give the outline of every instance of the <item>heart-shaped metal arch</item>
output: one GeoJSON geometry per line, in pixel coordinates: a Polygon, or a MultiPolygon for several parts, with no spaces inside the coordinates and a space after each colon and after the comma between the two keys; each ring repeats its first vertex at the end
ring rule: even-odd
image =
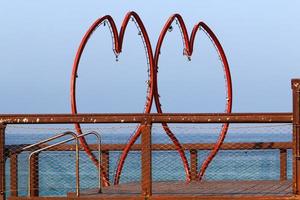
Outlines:
{"type": "MultiPolygon", "coordinates": [[[[112,35],[113,45],[113,49],[116,56],[122,51],[122,47],[124,35],[125,31],[130,19],[134,20],[140,32],[138,33],[142,36],[146,51],[147,57],[147,61],[149,65],[149,81],[148,85],[146,103],[144,112],[149,113],[151,109],[153,98],[153,85],[154,75],[153,54],[151,44],[148,35],[144,26],[139,16],[134,12],[128,12],[124,18],[121,26],[120,33],[118,33],[115,23],[112,17],[108,15],[102,17],[96,20],[87,31],[82,39],[78,49],[76,55],[73,65],[72,73],[71,78],[71,106],[72,114],[77,114],[76,95],[76,83],[77,73],[81,57],[85,47],[89,39],[94,31],[103,23],[107,24],[110,28],[112,35]]],[[[96,157],[92,153],[85,139],[81,136],[80,141],[86,153],[96,166],[98,166],[98,161],[96,157]]],[[[107,179],[107,175],[103,173],[103,170],[101,170],[102,174],[102,180],[105,186],[109,186],[109,180],[107,179]]],[[[75,127],[78,134],[82,134],[82,131],[79,123],[75,123],[75,127]]],[[[137,138],[141,133],[141,127],[139,126],[134,134],[137,138]]],[[[123,155],[120,160],[121,164],[123,165],[127,155],[123,153],[123,155]]]]}
{"type": "MultiPolygon", "coordinates": [[[[184,54],[189,57],[193,55],[193,49],[195,38],[197,33],[200,28],[204,30],[215,46],[218,53],[222,62],[225,75],[226,93],[227,95],[225,113],[231,113],[232,107],[232,85],[230,71],[228,62],[224,51],[220,43],[215,35],[209,27],[202,21],[195,25],[189,38],[187,30],[184,22],[182,18],[179,14],[173,14],[168,20],[165,24],[160,34],[156,47],[154,57],[155,72],[154,83],[154,95],[156,107],[158,113],[162,113],[161,105],[159,97],[157,81],[157,77],[158,65],[161,47],[164,40],[166,34],[174,20],[176,20],[181,30],[180,30],[183,38],[184,48],[184,54]]],[[[228,123],[223,124],[223,125],[217,141],[213,148],[206,159],[203,163],[198,174],[198,180],[201,180],[208,166],[211,162],[217,153],[225,138],[229,125],[228,123]]],[[[189,180],[189,166],[184,152],[179,142],[178,141],[178,146],[180,155],[182,159],[184,167],[186,172],[187,180],[189,180]]],[[[176,138],[166,123],[162,123],[163,126],[167,134],[171,136],[174,136],[174,140],[177,141],[176,138]]]]}
{"type": "MultiPolygon", "coordinates": [[[[197,31],[201,27],[205,30],[215,45],[221,58],[224,68],[227,86],[227,102],[226,111],[227,113],[231,112],[232,98],[232,94],[230,73],[228,63],[224,52],[218,40],[208,26],[202,22],[198,23],[193,29],[190,41],[189,39],[185,25],[180,15],[176,14],[170,17],[161,32],[156,48],[155,56],[153,61],[152,50],[148,35],[142,22],[138,15],[134,12],[129,12],[125,17],[122,24],[119,35],[118,35],[116,26],[112,18],[108,15],[96,20],[86,33],[81,42],[76,55],[74,62],[71,80],[71,105],[73,114],[77,114],[76,99],[76,81],[79,62],[85,46],[93,32],[95,31],[100,24],[106,21],[110,27],[112,34],[114,52],[117,56],[121,52],[124,34],[130,18],[133,18],[136,22],[137,27],[140,31],[146,50],[147,58],[150,68],[150,78],[149,82],[145,108],[145,113],[149,113],[151,109],[153,98],[154,97],[158,113],[162,113],[161,104],[160,106],[157,84],[157,66],[161,45],[168,29],[174,20],[176,18],[179,22],[184,42],[185,47],[184,51],[187,56],[191,56],[193,51],[193,44],[197,31]]],[[[122,169],[126,158],[131,147],[135,142],[141,133],[141,126],[139,126],[131,139],[124,149],[120,158],[116,172],[114,183],[118,184],[122,169]]],[[[204,175],[205,170],[217,152],[224,140],[228,128],[228,124],[224,124],[221,131],[219,139],[211,152],[203,164],[198,174],[199,180],[204,175]]],[[[183,149],[176,137],[168,127],[167,124],[162,124],[167,134],[175,145],[182,159],[186,173],[187,181],[190,181],[190,172],[188,163],[183,149]]],[[[84,149],[93,162],[98,165],[98,162],[91,152],[84,138],[80,139],[84,149]]],[[[110,185],[106,175],[102,173],[102,179],[105,185],[110,185]]],[[[79,124],[74,124],[78,134],[82,133],[81,128],[79,124]]]]}

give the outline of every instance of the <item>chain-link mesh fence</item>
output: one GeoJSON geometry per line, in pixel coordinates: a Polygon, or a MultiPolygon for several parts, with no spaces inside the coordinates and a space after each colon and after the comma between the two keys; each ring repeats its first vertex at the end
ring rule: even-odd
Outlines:
{"type": "MultiPolygon", "coordinates": [[[[251,193],[250,188],[255,188],[253,184],[259,181],[266,185],[271,184],[265,189],[265,193],[272,192],[279,192],[273,184],[275,180],[285,184],[277,187],[291,193],[292,165],[292,124],[231,124],[223,145],[204,173],[204,178],[199,182],[199,173],[203,163],[207,158],[219,137],[221,125],[215,124],[173,124],[168,127],[171,133],[167,135],[164,128],[158,124],[153,124],[151,133],[152,145],[152,169],[153,193],[170,193],[175,186],[183,189],[176,192],[182,193],[215,194],[206,188],[215,187],[220,183],[231,186],[230,190],[226,189],[227,193],[233,194],[246,192],[251,193]],[[170,137],[171,134],[175,136],[180,144],[180,149],[176,143],[174,137],[170,137]],[[190,177],[192,181],[190,185],[185,183],[190,177]],[[241,183],[235,190],[233,184],[241,183]],[[200,187],[198,183],[205,184],[200,187]],[[215,182],[215,186],[209,185],[215,182]],[[186,189],[187,185],[191,187],[186,189]]],[[[38,196],[65,196],[76,192],[76,154],[74,141],[69,142],[38,153],[32,158],[33,166],[30,170],[29,154],[33,153],[33,149],[22,151],[24,147],[66,131],[75,131],[72,126],[18,126],[11,125],[6,128],[6,146],[7,150],[6,169],[6,190],[7,196],[27,196],[30,190],[29,185],[33,188],[33,193],[38,191],[38,196]]],[[[97,131],[101,133],[101,150],[102,170],[107,176],[111,186],[103,187],[103,193],[141,193],[140,183],[142,170],[141,155],[141,139],[140,135],[129,149],[128,154],[124,154],[125,147],[135,134],[138,134],[137,125],[99,125],[89,126],[82,126],[83,132],[97,131]],[[115,177],[119,170],[119,180],[115,177]],[[121,162],[124,158],[124,164],[120,168],[121,162]],[[118,181],[118,185],[114,185],[118,181]]],[[[79,155],[80,190],[85,191],[97,188],[99,178],[97,166],[92,162],[90,158],[81,148],[79,155]]],[[[90,134],[86,139],[96,157],[98,156],[96,138],[90,134]]],[[[35,150],[72,137],[68,135],[34,148],[35,150]]],[[[220,188],[219,194],[223,193],[220,188]]]]}

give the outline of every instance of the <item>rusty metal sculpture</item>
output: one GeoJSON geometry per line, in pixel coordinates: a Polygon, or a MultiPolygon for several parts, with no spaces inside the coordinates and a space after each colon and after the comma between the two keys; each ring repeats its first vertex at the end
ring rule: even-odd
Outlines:
{"type": "MultiPolygon", "coordinates": [[[[225,113],[231,113],[232,107],[232,85],[230,71],[228,62],[224,51],[220,43],[215,35],[209,27],[205,23],[201,21],[195,25],[193,29],[190,38],[184,22],[182,18],[179,14],[173,14],[168,20],[165,24],[161,32],[157,43],[155,52],[154,57],[154,62],[156,69],[158,66],[160,53],[162,44],[166,35],[167,31],[173,29],[171,25],[175,21],[178,26],[180,30],[184,46],[183,54],[187,56],[189,60],[193,53],[193,48],[196,35],[198,31],[202,29],[210,39],[214,45],[217,51],[221,61],[225,75],[226,95],[226,104],[225,113]]],[[[225,138],[228,128],[229,124],[225,123],[222,127],[219,137],[214,147],[206,159],[203,163],[198,174],[198,179],[201,180],[204,174],[207,167],[217,153],[225,138]]],[[[182,158],[187,177],[189,177],[189,171],[188,162],[185,156],[183,149],[170,129],[166,123],[162,123],[164,128],[166,133],[167,133],[174,143],[176,142],[181,158],[182,158]]],[[[157,81],[157,70],[155,70],[154,92],[154,96],[157,110],[158,113],[162,113],[161,105],[159,97],[157,81]]],[[[189,180],[189,178],[186,179],[189,180]]]]}
{"type": "MultiPolygon", "coordinates": [[[[112,35],[113,50],[117,58],[120,53],[121,54],[124,35],[127,26],[130,20],[134,21],[144,44],[147,60],[149,76],[144,113],[150,113],[154,98],[157,111],[158,113],[162,113],[158,90],[157,79],[159,56],[162,43],[166,34],[174,20],[176,21],[181,31],[184,44],[184,55],[188,56],[189,60],[193,52],[193,46],[197,31],[201,28],[208,36],[214,44],[222,62],[225,75],[226,91],[227,95],[226,102],[226,113],[230,113],[232,105],[232,92],[231,79],[228,62],[222,47],[217,38],[208,26],[204,22],[200,22],[194,26],[193,30],[189,39],[186,27],[182,18],[179,14],[172,15],[166,23],[162,30],[157,43],[154,58],[149,37],[141,19],[135,12],[128,12],[123,20],[119,35],[115,23],[111,16],[107,15],[96,20],[88,30],[84,36],[77,51],[73,66],[71,81],[71,104],[72,114],[77,114],[76,97],[76,78],[78,77],[77,73],[81,57],[81,56],[88,41],[92,34],[101,24],[108,25],[112,35]]],[[[114,180],[114,184],[118,184],[119,182],[124,163],[132,145],[134,144],[141,134],[141,126],[138,126],[122,153],[118,163],[114,180]]],[[[206,169],[217,153],[226,136],[229,124],[223,124],[218,140],[213,149],[207,158],[203,163],[198,175],[198,179],[201,180],[206,169]]],[[[175,145],[182,160],[185,171],[187,183],[191,180],[190,168],[184,151],[180,143],[166,123],[162,123],[163,127],[168,136],[175,145]]],[[[94,163],[98,165],[98,161],[92,153],[83,137],[79,139],[87,154],[94,163]]],[[[110,184],[106,174],[101,173],[103,182],[106,186],[110,184]]],[[[79,123],[75,123],[75,127],[78,134],[82,134],[82,131],[79,123]]]]}
{"type": "MultiPolygon", "coordinates": [[[[121,53],[122,49],[122,45],[125,31],[130,19],[135,20],[138,25],[139,30],[141,35],[144,39],[148,56],[148,62],[150,67],[149,71],[150,75],[150,79],[148,87],[149,87],[147,94],[145,109],[144,113],[149,113],[151,109],[153,97],[153,73],[154,75],[153,68],[153,59],[152,50],[149,38],[145,28],[141,20],[138,15],[134,12],[129,12],[125,17],[122,24],[119,35],[115,23],[111,16],[107,15],[96,20],[88,30],[81,41],[80,45],[77,51],[73,66],[72,74],[71,79],[71,104],[72,114],[77,114],[76,97],[76,79],[78,76],[77,72],[81,56],[88,41],[92,34],[101,24],[108,25],[112,34],[113,46],[113,50],[117,57],[119,53],[121,53]]],[[[84,138],[81,138],[80,141],[83,147],[87,154],[93,162],[97,165],[98,161],[92,153],[89,148],[84,138]]],[[[75,127],[78,134],[81,134],[82,132],[80,124],[76,123],[75,127]]],[[[106,175],[102,174],[102,178],[105,185],[110,185],[106,175]]],[[[138,136],[141,131],[139,127],[136,132],[138,136]]],[[[123,159],[124,160],[126,159],[126,155],[123,159]]]]}

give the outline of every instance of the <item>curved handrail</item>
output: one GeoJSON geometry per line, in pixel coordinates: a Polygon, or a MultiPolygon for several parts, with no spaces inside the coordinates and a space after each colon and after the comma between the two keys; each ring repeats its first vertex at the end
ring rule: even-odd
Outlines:
{"type": "MultiPolygon", "coordinates": [[[[63,141],[50,145],[34,151],[31,153],[30,154],[28,158],[29,161],[29,165],[30,165],[30,159],[31,161],[32,156],[38,153],[57,146],[63,144],[67,143],[74,140],[77,142],[75,142],[76,160],[76,196],[79,196],[80,194],[80,183],[79,164],[79,145],[78,138],[79,138],[92,134],[96,136],[98,141],[98,160],[99,158],[98,167],[98,174],[99,188],[99,192],[101,192],[101,170],[100,172],[101,166],[101,138],[100,134],[95,131],[93,131],[91,132],[79,135],[76,135],[74,132],[73,138],[67,139],[63,141]]],[[[30,173],[31,175],[31,170],[30,166],[29,167],[28,180],[28,185],[30,186],[31,182],[30,173]]],[[[30,187],[29,187],[28,186],[29,192],[29,196],[31,196],[31,192],[30,187]]]]}
{"type": "MultiPolygon", "coordinates": [[[[75,146],[76,152],[76,177],[78,177],[77,175],[79,174],[77,170],[78,167],[79,169],[79,148],[77,136],[74,132],[73,135],[72,133],[73,138],[67,139],[57,143],[50,145],[34,151],[30,153],[29,158],[28,156],[29,163],[28,161],[29,165],[28,170],[29,168],[28,177],[28,195],[29,197],[32,196],[31,191],[30,184],[31,186],[31,176],[30,178],[31,172],[30,161],[33,155],[35,155],[35,154],[45,150],[59,145],[62,144],[69,142],[73,140],[76,140],[76,144],[75,142],[76,148],[75,146]]],[[[76,178],[76,193],[78,197],[79,195],[79,183],[80,185],[78,178],[76,178]]],[[[45,143],[43,141],[39,143],[45,143]]],[[[61,137],[64,136],[63,134],[61,137]]],[[[58,137],[55,138],[59,138],[59,135],[58,137]]],[[[49,141],[48,139],[47,141],[49,141]]]]}
{"type": "Polygon", "coordinates": [[[66,131],[66,132],[61,133],[51,137],[44,140],[42,140],[36,143],[26,146],[21,149],[21,151],[25,151],[30,149],[32,148],[40,145],[54,140],[62,137],[67,135],[71,135],[73,137],[75,136],[76,138],[76,133],[70,131],[66,131]]]}

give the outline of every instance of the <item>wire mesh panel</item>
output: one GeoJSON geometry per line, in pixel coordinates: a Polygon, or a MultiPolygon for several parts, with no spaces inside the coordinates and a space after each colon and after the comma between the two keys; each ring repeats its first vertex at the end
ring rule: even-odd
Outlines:
{"type": "MultiPolygon", "coordinates": [[[[272,193],[272,187],[280,187],[291,191],[292,165],[292,124],[245,124],[231,125],[220,151],[216,155],[209,164],[201,181],[199,181],[199,173],[203,164],[209,155],[219,137],[219,133],[222,125],[214,124],[173,124],[169,126],[169,130],[159,124],[153,124],[151,134],[152,154],[152,179],[153,193],[168,193],[173,192],[185,194],[186,192],[198,194],[212,194],[219,193],[206,188],[214,188],[211,183],[237,186],[225,191],[229,194],[243,193],[242,191],[254,192],[248,189],[254,187],[255,183],[269,185],[262,191],[262,194],[272,193]],[[284,185],[279,186],[273,183],[280,180],[284,185]],[[171,190],[176,186],[178,191],[171,190]]],[[[13,126],[7,128],[6,137],[7,158],[6,163],[6,193],[13,196],[27,196],[30,192],[30,183],[33,192],[38,191],[38,196],[65,196],[76,192],[76,154],[74,141],[69,142],[38,153],[30,163],[29,156],[33,151],[72,137],[66,136],[39,146],[33,149],[22,151],[24,147],[65,131],[75,131],[72,126],[59,127],[55,126],[51,127],[38,126],[28,127],[21,126],[17,127],[13,126]]],[[[140,194],[142,178],[142,148],[142,131],[137,136],[131,146],[127,146],[137,132],[137,125],[114,125],[83,126],[84,133],[94,130],[101,132],[102,185],[104,194],[120,192],[130,194],[140,194]],[[104,184],[103,176],[107,176],[108,185],[104,184]],[[125,148],[129,150],[124,157],[125,148]],[[118,183],[116,176],[120,171],[118,183]]],[[[79,160],[80,190],[85,191],[99,188],[98,184],[99,176],[97,167],[87,154],[80,147],[79,160]]],[[[85,137],[95,157],[99,157],[96,145],[98,140],[92,135],[85,137]]]]}
{"type": "Polygon", "coordinates": [[[140,151],[131,151],[128,155],[124,165],[124,168],[121,176],[120,183],[137,182],[139,182],[141,178],[141,155],[140,151]]]}
{"type": "MultiPolygon", "coordinates": [[[[64,128],[50,127],[21,127],[12,127],[7,131],[6,138],[7,154],[9,158],[7,164],[6,177],[8,181],[7,183],[8,193],[13,196],[25,196],[29,195],[34,196],[64,196],[71,192],[76,192],[77,185],[76,182],[76,160],[78,160],[76,156],[76,134],[66,130],[75,131],[71,128],[65,127],[64,128]]],[[[87,160],[84,152],[81,152],[79,156],[79,171],[84,178],[82,182],[82,189],[90,188],[93,183],[93,188],[98,187],[98,183],[99,179],[98,170],[91,162],[89,158],[87,160]],[[88,176],[85,176],[84,171],[88,171],[88,176]],[[94,176],[95,178],[91,180],[89,176],[94,176]]],[[[90,142],[95,145],[99,142],[93,138],[87,138],[89,143],[90,142]]],[[[99,156],[100,149],[95,153],[99,156]]]]}
{"type": "MultiPolygon", "coordinates": [[[[42,140],[51,137],[59,132],[56,130],[51,130],[46,129],[42,126],[33,126],[8,126],[6,130],[6,144],[7,152],[6,175],[7,173],[6,180],[7,195],[17,196],[25,196],[29,194],[29,167],[30,163],[29,160],[29,156],[31,152],[37,149],[37,148],[30,149],[30,151],[24,149],[25,147],[42,140]]],[[[47,159],[41,159],[37,155],[34,160],[36,167],[40,167],[42,165],[46,162],[51,164],[56,162],[49,162],[49,155],[47,159]]],[[[41,188],[39,191],[42,194],[46,193],[45,188],[49,189],[50,187],[45,187],[45,184],[40,184],[41,188]]],[[[36,173],[36,177],[40,178],[39,173],[36,173]]],[[[57,158],[54,154],[51,158],[57,158]]],[[[42,175],[42,183],[44,178],[42,175]]],[[[48,181],[51,183],[51,180],[48,181]]]]}
{"type": "Polygon", "coordinates": [[[39,196],[59,196],[67,194],[69,192],[76,192],[75,165],[75,159],[76,161],[75,151],[54,151],[52,152],[47,151],[39,153],[38,158],[38,163],[37,163],[39,170],[39,196]]]}
{"type": "MultiPolygon", "coordinates": [[[[241,181],[283,181],[290,180],[288,187],[291,191],[292,165],[292,124],[240,124],[238,125],[231,125],[221,148],[209,164],[200,182],[204,183],[208,182],[241,181]]],[[[194,181],[199,181],[199,172],[203,169],[203,165],[206,161],[219,138],[219,133],[222,125],[178,125],[172,124],[166,128],[155,125],[153,129],[152,140],[154,149],[152,153],[153,164],[152,171],[154,181],[181,181],[185,182],[194,181]],[[188,161],[189,172],[188,174],[184,163],[188,161]],[[166,134],[169,130],[174,135],[166,134]]],[[[232,187],[232,193],[237,192],[238,188],[235,192],[232,187]]],[[[198,193],[202,193],[199,189],[198,193]]],[[[267,193],[268,189],[264,191],[267,193]]]]}
{"type": "MultiPolygon", "coordinates": [[[[141,180],[141,153],[140,149],[137,149],[136,146],[141,144],[140,135],[141,134],[138,130],[138,126],[136,125],[119,126],[113,125],[114,129],[107,128],[102,135],[103,141],[103,146],[111,144],[122,145],[116,148],[112,147],[112,150],[109,150],[109,177],[111,188],[115,185],[119,187],[131,183],[139,183],[141,180]]],[[[131,190],[132,193],[140,193],[140,187],[131,190]]],[[[105,164],[103,161],[102,159],[103,164],[105,164]]],[[[104,191],[106,190],[104,187],[104,191]]]]}
{"type": "MultiPolygon", "coordinates": [[[[205,176],[205,180],[279,180],[280,176],[280,171],[279,150],[221,150],[214,159],[209,167],[206,172],[205,176]]],[[[202,163],[207,156],[209,152],[207,151],[201,151],[197,153],[199,154],[198,160],[202,163]]]]}

